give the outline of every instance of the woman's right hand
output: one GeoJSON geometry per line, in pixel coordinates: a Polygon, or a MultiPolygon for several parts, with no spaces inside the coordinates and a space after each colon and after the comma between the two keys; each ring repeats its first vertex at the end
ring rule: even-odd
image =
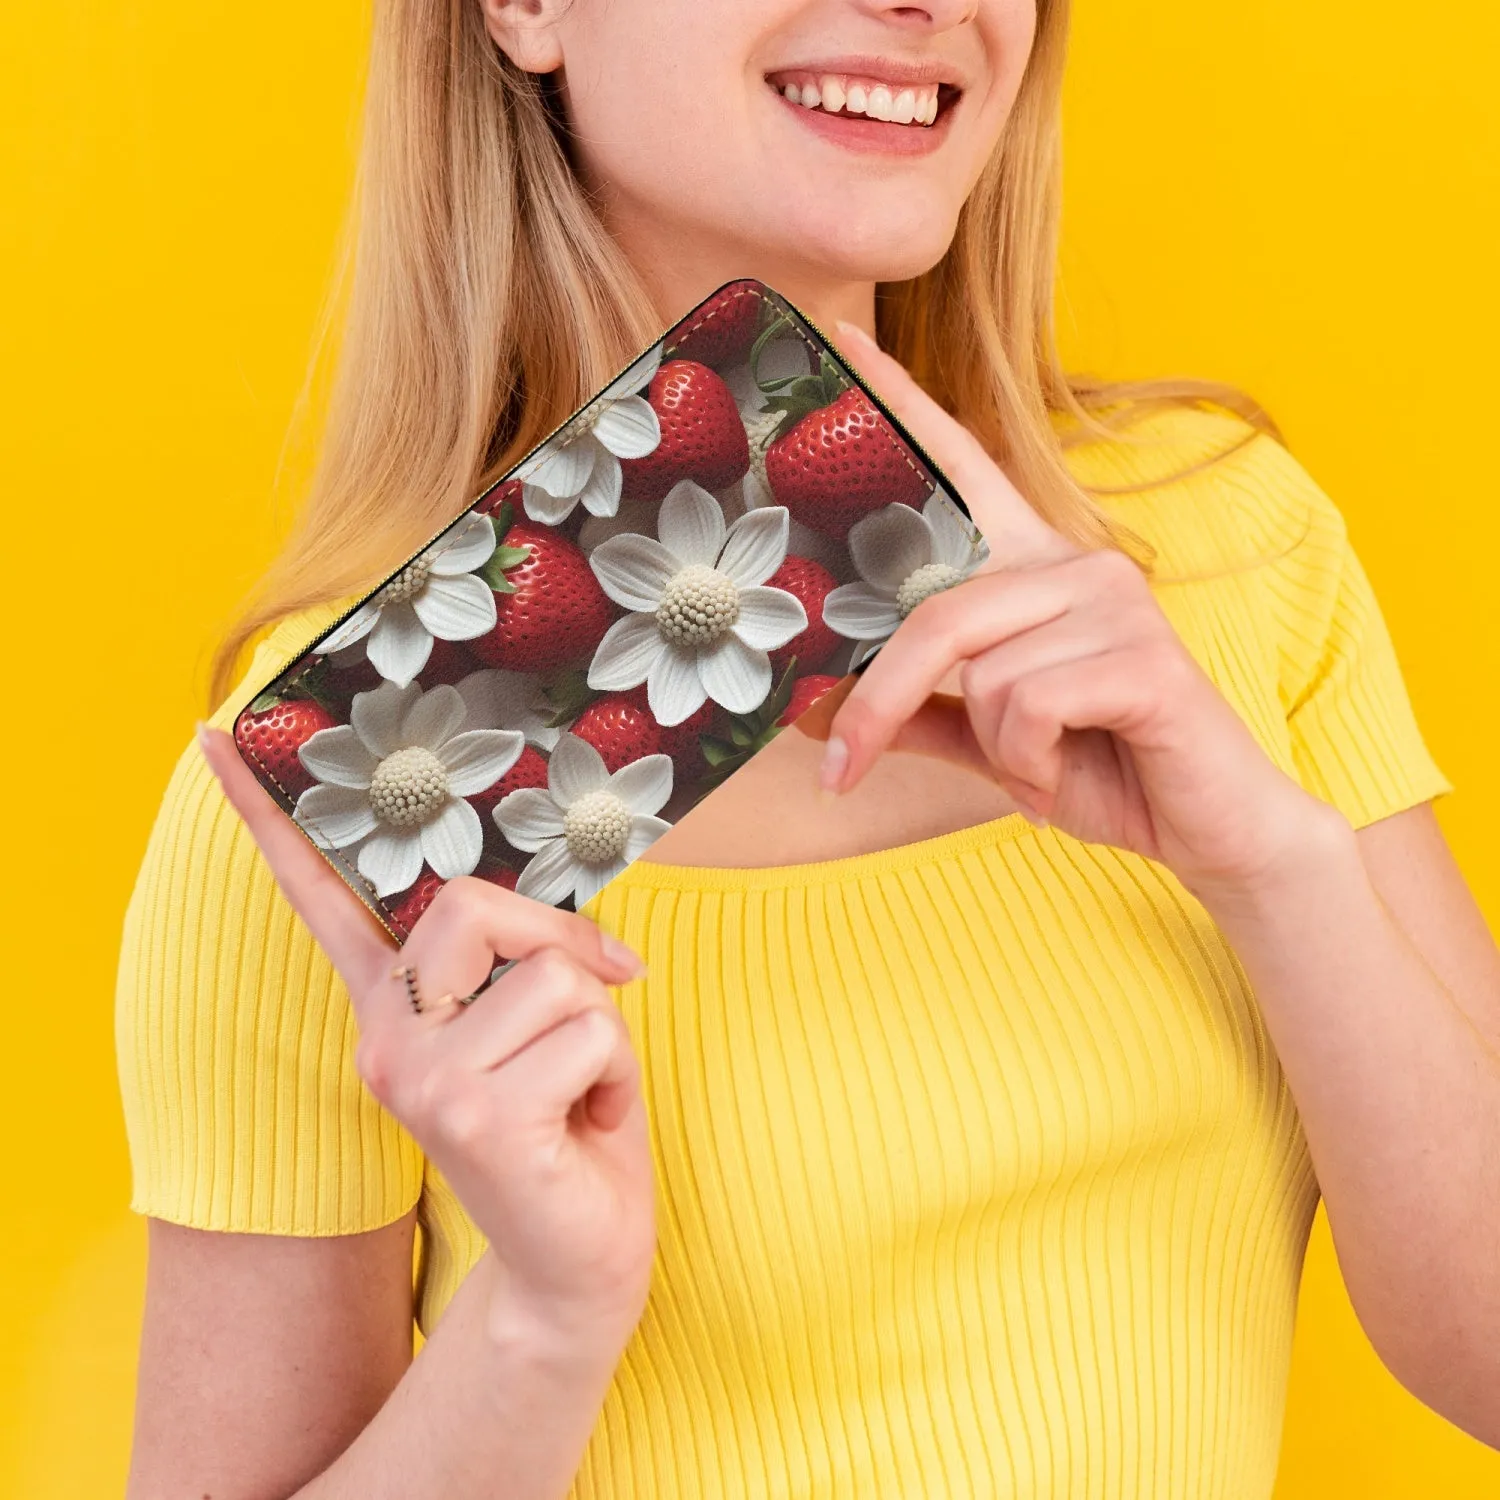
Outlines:
{"type": "Polygon", "coordinates": [[[348,987],[360,1032],[355,1065],[374,1096],[398,1119],[442,1172],[489,1243],[495,1264],[490,1323],[498,1335],[529,1334],[623,1347],[643,1307],[655,1245],[651,1163],[637,1061],[607,984],[624,984],[644,971],[639,957],[586,919],[518,896],[484,881],[460,878],[444,886],[400,950],[342,880],[263,790],[223,731],[201,729],[204,756],[266,859],[278,884],[348,987]],[[437,1002],[446,995],[467,995],[486,981],[498,958],[519,961],[469,1005],[437,1002]],[[425,1008],[415,1012],[396,966],[413,968],[425,1008]]]}

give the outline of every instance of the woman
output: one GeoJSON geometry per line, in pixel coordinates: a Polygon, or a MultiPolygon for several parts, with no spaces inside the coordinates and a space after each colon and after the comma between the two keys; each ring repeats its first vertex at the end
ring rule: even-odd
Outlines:
{"type": "Polygon", "coordinates": [[[167,794],[127,923],[119,1005],[121,1075],[151,1258],[131,1494],[142,1496],[980,1495],[1249,1497],[1271,1492],[1300,1260],[1320,1191],[1359,1316],[1387,1364],[1416,1394],[1481,1438],[1500,1441],[1500,1291],[1497,1287],[1500,963],[1429,809],[1446,786],[1420,741],[1381,619],[1337,514],[1248,403],[1224,392],[1070,385],[1049,341],[1062,0],[767,0],[752,9],[670,0],[385,0],[377,9],[354,288],[322,470],[306,519],[223,658],[275,625],[213,718],[220,727],[285,660],[704,294],[735,275],[760,275],[825,326],[966,497],[993,550],[990,570],[919,605],[816,735],[785,733],[577,915],[468,879],[445,886],[404,950],[426,1002],[417,1014],[364,912],[254,784],[219,730],[185,753],[167,794]],[[496,953],[521,961],[468,1007],[439,1003],[481,984],[496,953]]]}

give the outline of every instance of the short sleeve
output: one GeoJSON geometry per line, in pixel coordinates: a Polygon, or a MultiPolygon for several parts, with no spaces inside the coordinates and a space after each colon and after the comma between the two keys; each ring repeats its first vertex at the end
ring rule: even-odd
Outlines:
{"type": "MultiPolygon", "coordinates": [[[[419,1148],[364,1087],[353,1062],[357,1033],[346,989],[276,886],[264,861],[194,745],[179,758],[159,810],[126,915],[117,981],[115,1016],[117,1065],[132,1168],[132,1209],[141,1213],[204,1229],[312,1236],[358,1232],[392,1222],[416,1204],[424,1167],[419,1148]]],[[[240,704],[282,665],[274,640],[257,653],[244,685],[212,720],[226,728],[240,704]]]]}
{"type": "Polygon", "coordinates": [[[1350,542],[1342,514],[1285,451],[1267,441],[1286,470],[1290,486],[1305,507],[1298,540],[1268,572],[1279,636],[1282,693],[1296,772],[1305,788],[1340,809],[1355,827],[1363,826],[1453,790],[1432,757],[1418,726],[1390,633],[1364,568],[1350,542]]]}

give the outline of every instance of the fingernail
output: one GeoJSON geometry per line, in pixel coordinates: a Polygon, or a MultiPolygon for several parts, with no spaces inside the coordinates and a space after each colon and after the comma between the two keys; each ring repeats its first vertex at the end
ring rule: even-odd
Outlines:
{"type": "Polygon", "coordinates": [[[852,342],[871,348],[878,348],[873,338],[862,328],[855,324],[842,320],[836,320],[836,326],[844,336],[852,342]]]}
{"type": "Polygon", "coordinates": [[[627,971],[633,979],[641,977],[646,973],[646,964],[629,946],[608,933],[603,933],[601,937],[601,947],[606,960],[615,967],[627,971]]]}
{"type": "Polygon", "coordinates": [[[819,771],[819,784],[822,789],[829,792],[838,792],[848,767],[850,757],[848,746],[842,738],[830,737],[826,744],[819,771]]]}
{"type": "Polygon", "coordinates": [[[210,745],[209,733],[207,723],[198,719],[195,723],[195,735],[200,748],[206,752],[210,745]]]}

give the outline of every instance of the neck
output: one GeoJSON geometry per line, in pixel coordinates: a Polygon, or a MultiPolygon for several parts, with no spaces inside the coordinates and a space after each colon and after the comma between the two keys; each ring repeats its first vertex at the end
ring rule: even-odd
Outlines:
{"type": "Polygon", "coordinates": [[[700,229],[646,220],[618,209],[607,217],[607,226],[638,274],[665,326],[670,326],[723,283],[742,277],[756,278],[784,296],[826,332],[841,318],[875,336],[875,283],[842,279],[813,263],[763,246],[705,236],[700,229]]]}

